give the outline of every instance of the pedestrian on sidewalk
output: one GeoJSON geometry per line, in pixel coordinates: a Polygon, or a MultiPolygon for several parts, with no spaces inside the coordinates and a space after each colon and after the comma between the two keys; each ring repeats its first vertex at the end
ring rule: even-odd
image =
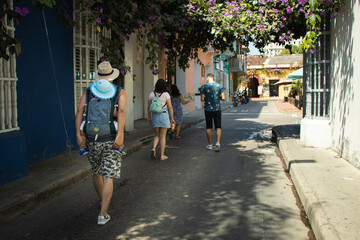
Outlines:
{"type": "Polygon", "coordinates": [[[160,147],[161,151],[160,156],[160,160],[165,160],[168,158],[165,154],[166,138],[167,131],[170,127],[170,122],[175,123],[173,115],[173,109],[169,93],[167,91],[167,85],[164,79],[159,79],[156,83],[154,91],[149,94],[148,101],[148,121],[150,125],[154,128],[155,138],[154,136],[153,147],[151,151],[151,158],[154,159],[156,158],[156,149],[158,144],[160,143],[160,147]],[[160,112],[151,112],[150,107],[153,101],[158,99],[161,100],[160,112]]]}
{"type": "Polygon", "coordinates": [[[177,86],[175,84],[171,86],[171,101],[173,109],[174,114],[174,118],[176,126],[175,135],[175,139],[180,139],[181,137],[179,136],[181,128],[181,124],[183,119],[183,113],[181,104],[185,105],[186,104],[190,102],[191,101],[185,101],[177,86]]]}
{"type": "Polygon", "coordinates": [[[76,127],[77,144],[81,147],[87,147],[88,151],[88,159],[92,167],[93,183],[101,203],[101,209],[97,221],[97,225],[104,225],[111,219],[108,210],[113,192],[113,178],[120,178],[121,168],[121,155],[116,150],[120,149],[123,145],[124,133],[124,128],[126,117],[126,92],[119,86],[112,85],[112,81],[119,77],[119,70],[112,67],[108,61],[104,61],[98,65],[98,71],[95,80],[85,92],[81,98],[77,110],[75,123],[76,127]],[[117,118],[117,132],[115,129],[115,124],[113,120],[115,105],[118,105],[117,118]],[[80,127],[85,112],[86,112],[84,128],[86,138],[81,134],[80,127]]]}
{"type": "Polygon", "coordinates": [[[203,85],[200,90],[201,96],[201,101],[204,102],[204,106],[206,123],[206,130],[208,142],[207,149],[213,150],[212,141],[212,131],[213,121],[215,126],[216,132],[216,140],[215,151],[218,152],[220,151],[220,141],[222,132],[221,127],[221,105],[220,100],[225,100],[225,94],[224,89],[221,84],[215,82],[214,75],[210,73],[207,76],[207,83],[203,85]]]}

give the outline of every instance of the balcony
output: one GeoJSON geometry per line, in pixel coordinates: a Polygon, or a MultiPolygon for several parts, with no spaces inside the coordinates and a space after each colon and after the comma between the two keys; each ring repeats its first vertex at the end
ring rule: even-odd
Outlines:
{"type": "Polygon", "coordinates": [[[230,72],[237,72],[242,74],[246,73],[247,69],[246,65],[243,63],[242,59],[239,58],[235,58],[230,60],[230,72]]]}

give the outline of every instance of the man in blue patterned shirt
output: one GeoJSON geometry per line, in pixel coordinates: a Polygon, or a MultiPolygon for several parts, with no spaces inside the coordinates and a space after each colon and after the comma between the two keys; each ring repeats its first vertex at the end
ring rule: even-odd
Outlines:
{"type": "Polygon", "coordinates": [[[207,149],[212,150],[212,126],[213,120],[215,125],[216,133],[216,137],[217,141],[215,147],[215,151],[218,152],[220,151],[221,128],[221,107],[220,100],[225,100],[225,96],[224,89],[221,84],[215,82],[213,74],[209,73],[207,76],[207,83],[202,86],[200,90],[201,96],[201,101],[204,102],[204,106],[206,122],[206,130],[208,142],[207,149]]]}

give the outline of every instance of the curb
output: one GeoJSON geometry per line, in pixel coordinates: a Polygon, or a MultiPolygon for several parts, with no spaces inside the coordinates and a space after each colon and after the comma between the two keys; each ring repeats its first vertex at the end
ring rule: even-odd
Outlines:
{"type": "Polygon", "coordinates": [[[21,197],[16,201],[6,206],[3,206],[0,210],[0,224],[3,224],[9,221],[22,214],[23,214],[37,206],[41,203],[48,199],[57,195],[65,190],[70,189],[74,185],[79,182],[90,174],[91,174],[91,166],[77,171],[73,174],[71,174],[36,191],[26,194],[21,197]]]}
{"type": "Polygon", "coordinates": [[[292,163],[296,163],[300,159],[296,159],[288,149],[288,140],[277,139],[278,146],[281,153],[283,157],[286,166],[286,170],[291,176],[296,190],[306,213],[309,221],[311,225],[313,231],[317,239],[341,239],[336,229],[332,226],[330,222],[325,220],[329,218],[326,213],[322,207],[322,204],[314,193],[312,188],[303,174],[300,166],[292,163]]]}

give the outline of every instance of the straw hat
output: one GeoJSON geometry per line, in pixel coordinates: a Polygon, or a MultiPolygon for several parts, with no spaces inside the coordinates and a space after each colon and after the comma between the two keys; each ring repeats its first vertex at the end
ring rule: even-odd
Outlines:
{"type": "Polygon", "coordinates": [[[107,61],[104,61],[98,65],[98,71],[95,76],[95,81],[102,79],[109,80],[107,81],[112,81],[118,77],[119,75],[119,70],[115,68],[112,68],[111,64],[107,61]]]}
{"type": "Polygon", "coordinates": [[[110,99],[114,97],[116,93],[116,88],[112,83],[107,80],[103,79],[99,79],[101,80],[95,82],[90,86],[90,90],[93,95],[98,98],[105,99],[110,99]]]}

